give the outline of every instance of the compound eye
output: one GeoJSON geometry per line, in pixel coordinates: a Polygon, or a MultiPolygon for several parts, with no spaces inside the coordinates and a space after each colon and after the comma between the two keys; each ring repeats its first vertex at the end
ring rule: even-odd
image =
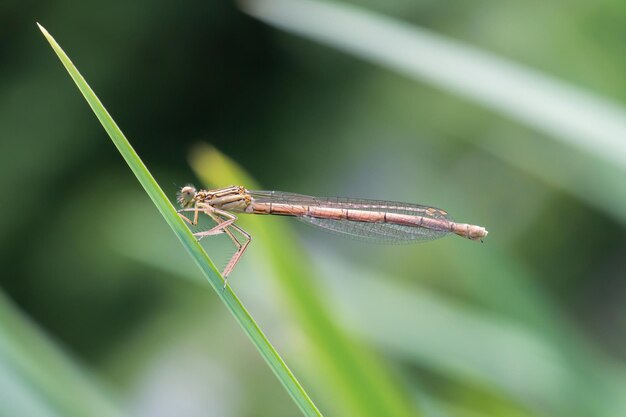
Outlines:
{"type": "Polygon", "coordinates": [[[180,205],[184,207],[187,207],[191,202],[196,194],[196,189],[192,186],[188,185],[181,188],[178,194],[178,198],[177,199],[180,205]]]}
{"type": "Polygon", "coordinates": [[[194,187],[192,186],[186,186],[181,189],[181,193],[187,196],[190,196],[196,193],[196,191],[194,187]]]}

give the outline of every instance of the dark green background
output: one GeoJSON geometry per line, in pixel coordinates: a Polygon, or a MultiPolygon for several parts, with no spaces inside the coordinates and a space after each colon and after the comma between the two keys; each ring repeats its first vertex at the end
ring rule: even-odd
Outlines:
{"type": "MultiPolygon", "coordinates": [[[[186,405],[209,403],[194,415],[294,415],[297,410],[205,284],[177,278],[199,276],[111,143],[36,27],[35,20],[44,25],[68,53],[167,193],[174,197],[178,185],[198,183],[186,160],[196,143],[208,142],[245,168],[265,188],[304,193],[398,200],[436,205],[450,211],[457,220],[484,225],[491,233],[483,246],[456,238],[412,246],[371,246],[297,227],[301,243],[330,282],[343,279],[335,264],[368,272],[410,294],[432,294],[461,318],[468,312],[487,328],[495,322],[550,345],[558,356],[546,359],[580,378],[555,388],[554,402],[547,405],[520,390],[517,396],[489,381],[433,363],[431,355],[405,355],[370,336],[362,336],[401,376],[405,390],[418,389],[449,415],[594,415],[602,409],[622,415],[620,395],[624,383],[626,350],[626,238],[623,216],[616,215],[626,192],[626,170],[566,145],[467,100],[267,26],[242,13],[230,2],[167,2],[142,0],[133,2],[5,2],[0,5],[0,246],[3,292],[28,319],[105,386],[133,414],[150,415],[152,409],[177,410],[177,397],[186,405]],[[617,205],[603,211],[558,182],[564,176],[580,194],[588,187],[617,205]],[[502,148],[519,160],[512,164],[489,149],[500,137],[502,148]],[[624,187],[605,187],[605,175],[595,169],[603,166],[624,187]],[[533,151],[516,153],[518,143],[532,144],[533,151]],[[155,385],[172,395],[157,396],[155,385]],[[514,285],[499,284],[514,275],[514,285]],[[217,396],[214,402],[206,400],[207,391],[217,396]],[[607,395],[599,398],[590,386],[607,395]],[[530,290],[519,294],[516,285],[530,290]],[[187,358],[178,368],[178,356],[187,358]],[[534,166],[535,173],[519,167],[534,166]]],[[[626,101],[626,2],[612,1],[515,2],[511,1],[373,2],[352,2],[513,60],[624,105],[626,101]]],[[[330,416],[333,406],[298,344],[297,323],[289,327],[265,311],[286,302],[264,277],[272,272],[253,261],[258,238],[231,281],[263,328],[304,378],[307,390],[330,416]]],[[[328,297],[341,323],[341,298],[351,296],[349,287],[328,297]]],[[[459,353],[484,350],[469,332],[468,347],[456,346],[459,353]]],[[[226,262],[230,248],[224,240],[214,251],[219,262],[226,262]]],[[[504,363],[503,370],[533,369],[535,362],[504,363]]],[[[450,327],[432,332],[445,345],[450,327]]],[[[396,324],[410,333],[411,320],[404,318],[396,324]]],[[[382,296],[368,302],[395,304],[382,296]]],[[[517,347],[516,339],[504,332],[502,337],[517,347]]],[[[435,324],[440,310],[429,308],[435,324]]],[[[515,377],[523,387],[524,372],[515,377]]],[[[484,357],[485,366],[498,358],[484,357]]]]}

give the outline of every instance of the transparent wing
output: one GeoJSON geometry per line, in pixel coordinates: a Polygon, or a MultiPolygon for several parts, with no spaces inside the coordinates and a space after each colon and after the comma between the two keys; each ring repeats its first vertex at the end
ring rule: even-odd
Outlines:
{"type": "MultiPolygon", "coordinates": [[[[432,207],[415,204],[411,204],[387,201],[345,198],[322,198],[290,193],[271,191],[249,191],[256,202],[265,203],[276,203],[350,209],[420,216],[429,218],[453,221],[451,217],[445,211],[432,207]]],[[[344,236],[377,243],[409,243],[417,241],[437,239],[444,236],[449,232],[418,227],[386,223],[375,223],[321,218],[305,216],[301,216],[297,219],[303,222],[344,236]]]]}
{"type": "Polygon", "coordinates": [[[394,244],[411,243],[420,241],[437,239],[446,235],[449,232],[414,227],[381,223],[369,223],[341,220],[328,219],[308,217],[297,217],[297,219],[303,222],[340,235],[360,240],[370,242],[386,244],[394,244]]]}

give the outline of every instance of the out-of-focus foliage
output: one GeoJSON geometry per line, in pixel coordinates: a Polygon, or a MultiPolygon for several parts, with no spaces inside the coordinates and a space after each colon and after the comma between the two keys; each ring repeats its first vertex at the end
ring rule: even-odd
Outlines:
{"type": "MultiPolygon", "coordinates": [[[[264,25],[225,2],[60,2],[10,2],[0,4],[0,183],[4,194],[0,218],[1,287],[9,302],[0,317],[0,381],[10,402],[0,401],[0,414],[64,415],[72,384],[89,384],[84,391],[93,397],[94,415],[116,410],[128,415],[293,415],[299,412],[259,356],[218,301],[126,167],[33,24],[39,20],[61,42],[172,199],[178,185],[199,181],[190,168],[188,154],[200,155],[196,142],[208,142],[228,155],[266,188],[314,194],[393,199],[445,207],[459,220],[485,225],[491,233],[483,246],[454,238],[413,246],[370,246],[296,226],[288,238],[271,241],[262,231],[253,236],[251,247],[229,281],[325,414],[339,415],[343,398],[331,390],[333,374],[315,356],[333,341],[312,338],[289,294],[266,255],[268,248],[304,246],[293,261],[308,264],[325,310],[340,331],[366,345],[386,367],[398,395],[414,398],[415,408],[434,416],[622,416],[626,411],[625,219],[626,173],[590,152],[553,141],[541,132],[433,86],[264,25]]],[[[625,3],[610,1],[534,2],[375,2],[360,0],[352,4],[434,32],[522,64],[626,107],[625,3]]],[[[209,243],[212,257],[227,261],[231,248],[220,236],[209,243]]],[[[291,228],[289,218],[240,219],[252,232],[257,222],[291,228]]],[[[219,181],[226,166],[215,163],[214,181],[219,181]]]]}

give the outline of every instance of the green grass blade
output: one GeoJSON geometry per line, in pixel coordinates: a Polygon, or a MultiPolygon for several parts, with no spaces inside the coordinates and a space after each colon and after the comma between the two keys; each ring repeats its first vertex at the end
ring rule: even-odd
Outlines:
{"type": "MultiPolygon", "coordinates": [[[[421,411],[402,389],[402,385],[395,379],[383,363],[366,347],[339,325],[328,307],[328,294],[324,294],[316,283],[320,281],[311,272],[312,268],[307,261],[307,257],[298,247],[296,238],[284,222],[257,216],[240,216],[240,220],[255,239],[255,248],[263,251],[262,258],[271,264],[274,278],[279,285],[290,308],[289,315],[297,318],[303,334],[309,338],[318,376],[322,375],[326,392],[343,401],[336,401],[336,414],[363,417],[405,417],[422,415],[421,411]]],[[[236,184],[259,189],[258,185],[241,167],[210,146],[202,145],[193,149],[191,163],[194,170],[204,183],[216,185],[236,184]]],[[[352,296],[346,291],[345,297],[352,296]]]]}
{"type": "Polygon", "coordinates": [[[222,291],[223,279],[206,253],[198,243],[177,213],[175,209],[112,118],[74,65],[55,40],[42,26],[37,24],[90,106],[131,169],[157,208],[195,262],[202,271],[212,287],[243,329],[297,405],[306,416],[320,416],[321,414],[285,363],[230,288],[222,291]]]}

